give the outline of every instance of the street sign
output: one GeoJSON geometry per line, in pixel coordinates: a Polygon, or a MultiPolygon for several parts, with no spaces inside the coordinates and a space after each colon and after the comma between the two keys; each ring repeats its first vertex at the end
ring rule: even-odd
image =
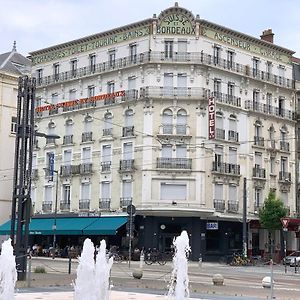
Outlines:
{"type": "Polygon", "coordinates": [[[282,217],[281,221],[284,228],[287,228],[289,223],[289,219],[283,218],[282,217]]]}
{"type": "Polygon", "coordinates": [[[132,204],[128,205],[126,210],[129,215],[134,215],[136,211],[136,207],[132,204]]]}

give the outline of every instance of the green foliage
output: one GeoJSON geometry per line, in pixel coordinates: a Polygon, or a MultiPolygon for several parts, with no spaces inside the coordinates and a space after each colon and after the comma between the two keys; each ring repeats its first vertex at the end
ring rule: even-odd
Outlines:
{"type": "Polygon", "coordinates": [[[46,273],[45,267],[41,266],[36,266],[34,270],[34,273],[46,273]]]}
{"type": "Polygon", "coordinates": [[[279,198],[276,198],[275,192],[271,191],[270,191],[267,198],[265,199],[264,206],[260,209],[259,214],[260,223],[263,228],[270,230],[274,230],[281,229],[282,225],[280,219],[286,216],[288,212],[283,203],[279,198]]]}

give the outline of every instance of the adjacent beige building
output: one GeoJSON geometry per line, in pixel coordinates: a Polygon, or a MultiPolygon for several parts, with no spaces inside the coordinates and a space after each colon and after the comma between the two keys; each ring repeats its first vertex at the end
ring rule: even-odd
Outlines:
{"type": "MultiPolygon", "coordinates": [[[[201,254],[212,259],[242,248],[243,177],[247,179],[247,206],[248,248],[251,254],[263,254],[267,249],[266,232],[257,226],[258,212],[270,190],[275,190],[292,215],[296,212],[295,151],[295,96],[291,59],[294,52],[274,44],[272,30],[266,30],[259,39],[202,19],[197,15],[176,5],[151,18],[108,31],[32,52],[32,74],[37,77],[36,128],[41,132],[61,135],[61,140],[37,140],[34,156],[34,183],[32,191],[35,215],[52,217],[56,206],[59,216],[85,217],[90,216],[126,216],[126,208],[130,203],[136,206],[134,241],[140,247],[154,247],[168,251],[175,236],[185,229],[189,232],[193,260],[201,254]],[[58,187],[49,172],[52,154],[55,158],[54,169],[59,172],[58,187]]],[[[126,230],[122,226],[108,242],[126,246],[126,230]]],[[[299,242],[291,231],[288,235],[288,250],[299,248],[299,242]]],[[[58,233],[58,241],[63,247],[71,238],[58,233]]],[[[279,233],[275,242],[277,252],[281,247],[279,233]]]]}

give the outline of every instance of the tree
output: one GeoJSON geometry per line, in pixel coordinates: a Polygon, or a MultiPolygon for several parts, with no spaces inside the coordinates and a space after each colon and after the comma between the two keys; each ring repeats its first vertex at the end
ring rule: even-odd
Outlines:
{"type": "Polygon", "coordinates": [[[269,249],[269,253],[271,253],[271,257],[273,257],[274,249],[274,238],[275,230],[279,230],[282,228],[281,219],[285,217],[288,212],[283,203],[278,197],[277,199],[274,191],[270,191],[267,198],[265,200],[263,207],[260,209],[259,214],[260,223],[262,227],[268,230],[269,244],[268,242],[269,249]]]}

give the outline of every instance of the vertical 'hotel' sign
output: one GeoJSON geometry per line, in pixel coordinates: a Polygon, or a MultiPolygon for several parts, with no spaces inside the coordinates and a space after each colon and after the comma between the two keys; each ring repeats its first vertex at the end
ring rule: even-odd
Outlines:
{"type": "Polygon", "coordinates": [[[215,101],[214,97],[209,97],[208,100],[208,130],[209,128],[208,137],[210,139],[215,139],[215,101]]]}

